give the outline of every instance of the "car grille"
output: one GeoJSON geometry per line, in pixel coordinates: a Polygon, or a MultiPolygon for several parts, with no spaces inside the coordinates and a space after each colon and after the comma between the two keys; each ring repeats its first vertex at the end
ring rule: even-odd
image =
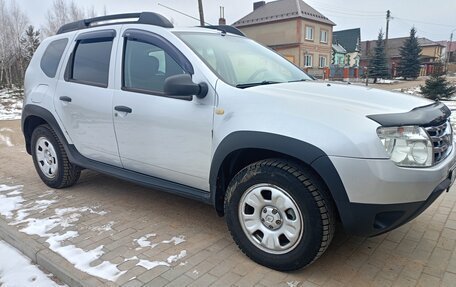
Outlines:
{"type": "Polygon", "coordinates": [[[447,121],[439,126],[425,127],[426,131],[430,137],[433,144],[434,164],[438,163],[445,159],[450,153],[452,149],[452,141],[453,143],[452,134],[452,128],[450,122],[451,121],[447,121]]]}

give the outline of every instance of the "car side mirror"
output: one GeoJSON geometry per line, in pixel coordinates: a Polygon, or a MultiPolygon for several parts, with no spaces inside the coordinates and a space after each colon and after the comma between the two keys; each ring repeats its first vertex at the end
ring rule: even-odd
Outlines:
{"type": "Polygon", "coordinates": [[[167,78],[164,83],[164,94],[168,96],[177,97],[187,97],[195,95],[197,97],[201,99],[207,95],[208,91],[208,85],[203,82],[199,84],[195,84],[192,80],[191,76],[188,74],[180,74],[178,75],[174,75],[167,78]]]}

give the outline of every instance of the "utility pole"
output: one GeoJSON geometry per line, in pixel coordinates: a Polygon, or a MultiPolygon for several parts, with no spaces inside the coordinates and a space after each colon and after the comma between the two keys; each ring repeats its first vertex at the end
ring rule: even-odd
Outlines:
{"type": "Polygon", "coordinates": [[[205,26],[204,16],[203,7],[202,0],[198,0],[199,11],[200,21],[200,26],[205,26]]]}
{"type": "Polygon", "coordinates": [[[453,37],[453,33],[456,29],[454,30],[453,30],[450,36],[450,41],[448,47],[447,47],[448,49],[446,61],[446,65],[445,69],[447,73],[448,70],[448,65],[451,59],[450,60],[451,56],[452,43],[453,37]]]}
{"type": "MultiPolygon", "coordinates": [[[[384,49],[385,47],[385,52],[387,60],[387,65],[389,70],[389,64],[388,47],[389,23],[390,22],[391,14],[390,10],[387,10],[386,19],[386,27],[385,42],[384,49]]],[[[391,74],[393,74],[392,72],[391,74]]]]}

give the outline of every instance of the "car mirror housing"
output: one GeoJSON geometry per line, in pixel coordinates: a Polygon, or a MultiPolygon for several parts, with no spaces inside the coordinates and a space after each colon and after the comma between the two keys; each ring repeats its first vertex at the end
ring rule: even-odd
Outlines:
{"type": "Polygon", "coordinates": [[[178,75],[174,75],[167,78],[164,83],[164,91],[165,95],[175,97],[182,97],[195,96],[199,98],[203,98],[207,95],[208,91],[208,85],[203,82],[196,85],[192,80],[191,75],[187,74],[180,74],[178,75]]]}

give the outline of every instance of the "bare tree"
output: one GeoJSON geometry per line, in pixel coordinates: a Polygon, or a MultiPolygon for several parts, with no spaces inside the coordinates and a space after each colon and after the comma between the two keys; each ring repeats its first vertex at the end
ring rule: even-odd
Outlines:
{"type": "Polygon", "coordinates": [[[52,7],[48,10],[47,15],[47,19],[46,23],[42,28],[42,32],[44,36],[50,36],[56,34],[59,28],[65,24],[79,20],[87,18],[91,18],[96,16],[97,12],[93,6],[86,9],[77,5],[77,3],[73,0],[54,0],[52,7]]]}
{"type": "Polygon", "coordinates": [[[24,35],[25,29],[28,23],[28,19],[24,12],[19,7],[15,1],[12,1],[8,3],[4,0],[0,0],[0,86],[6,86],[10,87],[14,85],[22,85],[23,77],[26,68],[24,59],[25,55],[25,50],[21,43],[22,36],[24,35]]]}

